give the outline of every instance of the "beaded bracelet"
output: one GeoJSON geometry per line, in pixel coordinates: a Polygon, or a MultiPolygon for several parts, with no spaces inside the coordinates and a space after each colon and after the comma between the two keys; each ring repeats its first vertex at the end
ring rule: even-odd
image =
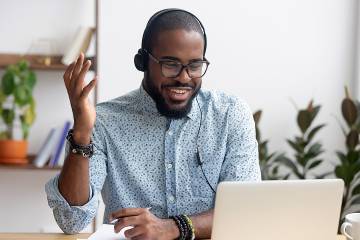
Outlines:
{"type": "Polygon", "coordinates": [[[180,240],[186,240],[185,236],[186,234],[186,232],[179,218],[177,217],[179,216],[171,216],[170,219],[173,219],[175,222],[179,230],[180,236],[177,238],[180,240]]]}
{"type": "Polygon", "coordinates": [[[187,223],[186,218],[185,220],[184,215],[178,215],[180,216],[176,216],[180,221],[180,222],[183,227],[185,231],[185,236],[184,236],[186,240],[190,240],[191,234],[191,230],[188,224],[187,223]]]}
{"type": "Polygon", "coordinates": [[[185,219],[191,231],[191,234],[190,239],[193,240],[195,239],[195,231],[194,226],[191,219],[186,215],[181,215],[184,216],[185,219]]]}

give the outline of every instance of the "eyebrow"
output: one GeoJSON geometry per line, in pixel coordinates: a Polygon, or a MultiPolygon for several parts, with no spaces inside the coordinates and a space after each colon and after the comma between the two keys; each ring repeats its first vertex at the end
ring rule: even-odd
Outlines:
{"type": "MultiPolygon", "coordinates": [[[[159,59],[164,60],[171,60],[180,62],[182,61],[178,58],[171,56],[164,56],[159,59]]],[[[188,61],[190,62],[201,61],[205,60],[201,58],[195,58],[197,59],[192,59],[188,61]]]]}

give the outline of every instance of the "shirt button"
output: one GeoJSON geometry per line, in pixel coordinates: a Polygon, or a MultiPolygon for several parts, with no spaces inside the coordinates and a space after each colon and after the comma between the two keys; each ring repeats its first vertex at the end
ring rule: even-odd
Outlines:
{"type": "Polygon", "coordinates": [[[172,169],[172,164],[171,163],[167,165],[168,169],[172,169]]]}
{"type": "Polygon", "coordinates": [[[175,199],[174,196],[170,195],[168,199],[169,199],[170,202],[174,202],[175,199]]]}
{"type": "Polygon", "coordinates": [[[172,131],[168,131],[168,133],[171,137],[173,134],[173,132],[172,131]]]}

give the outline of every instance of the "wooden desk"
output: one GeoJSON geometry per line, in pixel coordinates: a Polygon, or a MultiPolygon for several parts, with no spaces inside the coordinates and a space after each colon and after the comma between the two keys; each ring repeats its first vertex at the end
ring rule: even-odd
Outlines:
{"type": "MultiPolygon", "coordinates": [[[[39,233],[41,234],[33,233],[0,233],[0,240],[51,240],[75,240],[79,238],[86,239],[92,234],[90,234],[86,233],[73,235],[69,235],[58,233],[49,234],[45,234],[39,233]]],[[[337,239],[338,240],[345,240],[347,239],[343,236],[339,235],[337,239]]]]}
{"type": "Polygon", "coordinates": [[[61,233],[11,233],[0,233],[0,240],[75,240],[79,238],[82,239],[86,239],[92,234],[88,233],[85,233],[73,235],[68,235],[61,233]]]}

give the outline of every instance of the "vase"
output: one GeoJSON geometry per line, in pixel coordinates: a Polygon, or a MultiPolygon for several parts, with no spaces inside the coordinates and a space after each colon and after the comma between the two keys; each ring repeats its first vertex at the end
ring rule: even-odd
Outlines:
{"type": "Polygon", "coordinates": [[[26,164],[29,162],[27,156],[28,145],[28,141],[22,140],[0,140],[0,163],[9,164],[26,164]]]}

